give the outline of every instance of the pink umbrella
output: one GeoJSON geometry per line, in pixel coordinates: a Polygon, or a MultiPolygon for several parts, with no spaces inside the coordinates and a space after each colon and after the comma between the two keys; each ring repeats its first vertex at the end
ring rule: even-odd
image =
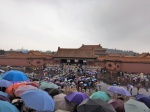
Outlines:
{"type": "Polygon", "coordinates": [[[19,97],[26,91],[29,90],[33,89],[31,90],[35,89],[33,90],[39,89],[35,87],[30,85],[25,85],[23,86],[19,86],[15,92],[15,94],[18,98],[19,97]]]}

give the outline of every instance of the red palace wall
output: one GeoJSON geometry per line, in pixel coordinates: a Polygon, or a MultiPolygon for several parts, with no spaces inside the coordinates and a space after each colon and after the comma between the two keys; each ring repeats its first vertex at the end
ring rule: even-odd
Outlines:
{"type": "Polygon", "coordinates": [[[0,65],[11,66],[27,66],[28,65],[28,61],[25,59],[0,59],[0,65]]]}
{"type": "Polygon", "coordinates": [[[45,61],[42,59],[33,59],[28,61],[29,66],[43,66],[44,63],[45,65],[45,61]]]}
{"type": "Polygon", "coordinates": [[[150,73],[150,64],[146,64],[142,63],[144,64],[140,63],[121,63],[120,71],[126,72],[130,72],[141,73],[150,73]]]}
{"type": "Polygon", "coordinates": [[[106,61],[105,66],[107,70],[118,71],[126,72],[141,73],[150,73],[150,64],[138,63],[126,63],[112,62],[107,62],[106,61]]]}
{"type": "Polygon", "coordinates": [[[120,71],[120,68],[121,66],[119,62],[106,62],[105,66],[106,68],[106,69],[114,71],[120,71]]]}

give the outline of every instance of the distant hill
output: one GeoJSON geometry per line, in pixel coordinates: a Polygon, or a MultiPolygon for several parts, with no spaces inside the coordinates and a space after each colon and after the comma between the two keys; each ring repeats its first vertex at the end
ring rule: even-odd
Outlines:
{"type": "Polygon", "coordinates": [[[122,54],[130,56],[136,56],[140,54],[133,51],[128,51],[115,49],[111,49],[105,48],[107,53],[114,54],[119,54],[124,55],[122,54]]]}

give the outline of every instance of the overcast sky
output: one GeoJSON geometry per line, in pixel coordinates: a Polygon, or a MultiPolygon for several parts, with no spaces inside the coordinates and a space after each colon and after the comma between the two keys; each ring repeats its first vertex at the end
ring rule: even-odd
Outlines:
{"type": "Polygon", "coordinates": [[[94,44],[101,44],[105,48],[113,48],[125,50],[132,50],[136,52],[150,52],[150,0],[0,0],[0,49],[6,49],[4,50],[15,49],[20,49],[22,48],[32,50],[42,50],[44,51],[49,50],[56,51],[59,45],[62,48],[79,48],[82,44],[86,44],[90,45],[94,44]]]}

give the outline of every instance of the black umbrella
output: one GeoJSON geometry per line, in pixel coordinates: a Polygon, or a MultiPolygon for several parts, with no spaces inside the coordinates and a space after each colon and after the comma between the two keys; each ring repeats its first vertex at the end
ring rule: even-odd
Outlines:
{"type": "Polygon", "coordinates": [[[143,102],[149,109],[150,107],[150,98],[148,97],[143,97],[137,100],[141,102],[143,102]]]}
{"type": "Polygon", "coordinates": [[[112,105],[99,99],[85,99],[77,108],[77,112],[116,112],[112,105]]]}
{"type": "Polygon", "coordinates": [[[62,92],[58,89],[52,88],[47,88],[43,90],[46,91],[49,95],[53,97],[54,96],[62,92]]]}

